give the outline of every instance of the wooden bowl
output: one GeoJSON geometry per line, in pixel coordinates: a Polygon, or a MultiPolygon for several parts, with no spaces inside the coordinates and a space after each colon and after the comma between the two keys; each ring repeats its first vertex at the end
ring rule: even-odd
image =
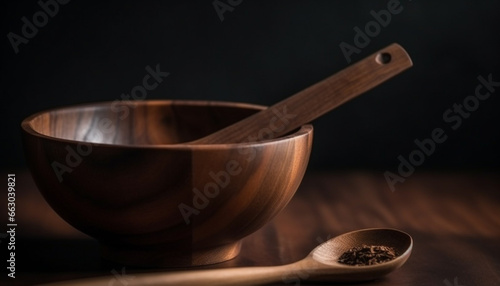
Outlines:
{"type": "Polygon", "coordinates": [[[265,108],[261,106],[236,103],[189,101],[166,101],[118,101],[61,108],[33,114],[22,122],[23,143],[30,170],[39,189],[52,208],[71,225],[99,241],[104,259],[128,265],[154,267],[188,266],[210,264],[228,260],[238,255],[242,238],[256,231],[268,222],[286,206],[299,186],[306,169],[311,149],[313,128],[309,124],[284,137],[252,143],[197,145],[185,143],[205,136],[265,108]]]}

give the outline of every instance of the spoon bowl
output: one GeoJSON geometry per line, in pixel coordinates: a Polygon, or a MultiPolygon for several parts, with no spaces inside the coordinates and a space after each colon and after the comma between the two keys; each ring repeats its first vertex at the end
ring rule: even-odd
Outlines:
{"type": "Polygon", "coordinates": [[[300,262],[309,264],[310,262],[315,270],[314,273],[309,280],[322,281],[329,278],[334,277],[335,281],[352,282],[377,279],[389,273],[402,266],[410,256],[413,244],[411,236],[404,232],[398,230],[381,228],[372,228],[345,233],[329,240],[318,246],[310,253],[308,257],[300,262]],[[338,262],[340,256],[349,249],[363,245],[384,245],[394,248],[397,256],[392,260],[378,264],[365,266],[353,266],[342,264],[338,262]]]}
{"type": "MultiPolygon", "coordinates": [[[[141,285],[253,285],[281,282],[286,283],[297,282],[301,279],[319,282],[360,282],[378,279],[401,267],[408,259],[412,251],[413,241],[409,234],[395,229],[376,228],[353,231],[340,235],[325,242],[315,248],[306,258],[291,264],[267,267],[248,267],[210,270],[185,271],[165,273],[134,274],[133,279],[127,281],[128,286],[141,285]],[[339,263],[338,259],[344,252],[351,248],[363,245],[383,245],[394,248],[397,253],[397,257],[390,261],[368,266],[352,266],[339,263]]],[[[107,285],[114,277],[104,277],[85,279],[70,282],[72,286],[90,286],[107,285]]],[[[68,280],[50,285],[54,286],[59,285],[68,285],[68,280]]]]}

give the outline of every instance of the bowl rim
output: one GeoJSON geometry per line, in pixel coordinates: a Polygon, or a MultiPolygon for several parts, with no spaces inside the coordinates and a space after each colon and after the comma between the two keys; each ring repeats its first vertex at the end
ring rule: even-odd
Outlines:
{"type": "MultiPolygon", "coordinates": [[[[45,140],[71,144],[90,144],[97,147],[139,149],[222,149],[242,147],[257,147],[271,144],[275,144],[295,139],[304,136],[312,136],[313,128],[312,124],[306,124],[302,126],[295,131],[285,136],[258,141],[251,142],[229,143],[205,144],[188,144],[184,143],[168,144],[138,144],[134,145],[130,144],[121,144],[101,143],[86,141],[60,138],[43,134],[33,129],[31,123],[35,118],[44,114],[56,111],[87,108],[111,105],[114,101],[109,101],[82,103],[73,105],[68,105],[42,110],[31,115],[22,120],[21,125],[22,130],[28,134],[45,140]]],[[[204,106],[208,105],[247,108],[259,110],[264,110],[268,106],[241,102],[220,101],[210,100],[196,100],[156,99],[154,100],[120,100],[120,102],[131,106],[148,105],[179,104],[198,106],[204,106]]]]}

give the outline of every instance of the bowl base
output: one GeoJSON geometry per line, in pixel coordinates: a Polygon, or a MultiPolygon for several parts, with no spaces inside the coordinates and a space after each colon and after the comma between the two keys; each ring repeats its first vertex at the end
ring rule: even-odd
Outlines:
{"type": "Polygon", "coordinates": [[[101,243],[101,254],[102,258],[111,262],[128,266],[139,267],[184,267],[208,265],[223,262],[234,258],[239,254],[241,247],[241,241],[238,242],[205,249],[196,250],[190,249],[172,249],[172,246],[156,247],[152,248],[146,247],[112,246],[101,243]]]}

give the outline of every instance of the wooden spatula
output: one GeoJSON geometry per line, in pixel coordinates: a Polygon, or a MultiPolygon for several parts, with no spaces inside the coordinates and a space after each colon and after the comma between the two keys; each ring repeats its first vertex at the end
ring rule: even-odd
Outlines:
{"type": "Polygon", "coordinates": [[[200,139],[188,143],[191,144],[219,144],[257,141],[279,137],[319,117],[351,99],[373,88],[407,69],[413,65],[411,59],[405,50],[399,44],[392,44],[323,80],[279,102],[268,108],[227,127],[200,139]]]}

